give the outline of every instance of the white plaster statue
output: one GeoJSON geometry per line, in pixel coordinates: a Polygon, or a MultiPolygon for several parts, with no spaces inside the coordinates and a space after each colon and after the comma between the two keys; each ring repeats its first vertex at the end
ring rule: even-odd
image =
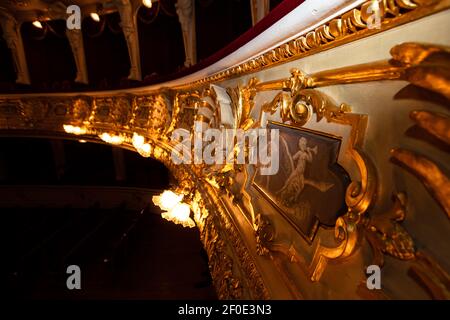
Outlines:
{"type": "Polygon", "coordinates": [[[178,0],[176,4],[176,11],[181,25],[185,50],[185,66],[187,67],[192,65],[196,63],[196,48],[195,25],[195,5],[194,0],[178,0]]]}
{"type": "Polygon", "coordinates": [[[132,5],[130,0],[115,0],[114,3],[116,6],[120,15],[121,22],[120,24],[124,34],[128,49],[130,60],[130,73],[128,78],[134,80],[141,80],[141,70],[140,61],[139,42],[137,28],[133,11],[132,5]]]}
{"type": "Polygon", "coordinates": [[[30,79],[26,60],[25,53],[20,31],[20,24],[16,21],[14,17],[7,12],[1,11],[0,14],[0,23],[2,27],[3,33],[3,37],[6,42],[8,47],[11,51],[14,63],[16,74],[16,82],[23,84],[30,84],[30,79]]]}
{"type": "Polygon", "coordinates": [[[88,82],[87,64],[86,63],[84,49],[83,38],[81,30],[75,29],[69,30],[68,28],[66,31],[66,35],[70,44],[76,65],[77,71],[75,82],[87,84],[88,82]]]}
{"type": "Polygon", "coordinates": [[[264,18],[269,12],[270,10],[270,1],[268,0],[250,0],[251,6],[252,20],[252,24],[254,25],[264,18]]]}

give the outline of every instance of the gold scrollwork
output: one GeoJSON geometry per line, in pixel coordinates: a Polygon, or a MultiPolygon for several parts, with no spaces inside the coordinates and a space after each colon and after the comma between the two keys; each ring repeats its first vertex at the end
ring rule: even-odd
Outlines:
{"type": "Polygon", "coordinates": [[[199,96],[198,92],[184,93],[177,92],[175,96],[173,102],[172,110],[171,121],[165,132],[165,136],[170,136],[170,135],[174,130],[176,128],[179,121],[179,116],[185,103],[191,104],[196,102],[197,101],[198,101],[199,96]]]}
{"type": "Polygon", "coordinates": [[[257,246],[256,247],[257,253],[262,256],[266,255],[270,252],[268,248],[272,245],[271,244],[275,237],[274,232],[275,232],[273,227],[266,217],[264,215],[258,214],[256,217],[256,221],[255,223],[256,227],[255,231],[256,239],[257,246]]]}
{"type": "MultiPolygon", "coordinates": [[[[336,247],[328,247],[319,243],[313,257],[310,267],[312,281],[318,281],[326,267],[328,260],[348,257],[355,250],[359,225],[362,220],[361,218],[374,201],[377,181],[375,169],[371,161],[361,149],[367,122],[367,115],[351,113],[351,108],[345,104],[337,105],[325,94],[317,90],[307,88],[310,84],[311,78],[305,76],[303,72],[294,69],[289,80],[259,84],[262,90],[277,88],[280,84],[285,91],[290,91],[290,95],[285,92],[278,93],[273,100],[262,107],[263,111],[273,113],[279,108],[282,121],[289,121],[298,126],[304,125],[310,118],[312,114],[316,114],[316,122],[325,119],[329,122],[352,126],[347,150],[359,169],[360,176],[351,183],[346,192],[346,203],[348,207],[348,213],[337,220],[335,228],[336,247]]],[[[256,228],[260,252],[266,254],[266,250],[275,248],[272,242],[273,233],[267,233],[268,225],[259,217],[256,228]],[[269,242],[267,239],[267,235],[271,235],[269,242]]],[[[289,248],[277,249],[286,253],[292,261],[299,260],[298,255],[291,244],[289,248]]]]}
{"type": "Polygon", "coordinates": [[[255,105],[254,104],[254,99],[256,95],[257,91],[257,85],[259,80],[255,78],[251,78],[246,86],[239,85],[236,87],[231,88],[227,88],[227,92],[231,99],[233,107],[234,117],[235,122],[234,124],[234,128],[240,128],[246,130],[256,125],[250,114],[255,105]]]}
{"type": "MultiPolygon", "coordinates": [[[[357,229],[365,229],[374,252],[374,256],[379,265],[383,264],[383,253],[404,260],[414,259],[415,255],[413,240],[399,223],[404,219],[406,196],[402,192],[396,195],[393,208],[384,214],[369,218],[363,215],[374,201],[376,186],[376,178],[374,166],[361,149],[367,120],[367,116],[351,114],[347,105],[336,106],[323,94],[311,88],[323,85],[351,83],[384,79],[404,79],[416,85],[438,92],[448,98],[450,91],[448,62],[450,58],[449,49],[445,47],[412,43],[405,43],[391,49],[392,61],[375,63],[326,71],[307,76],[299,70],[293,70],[290,78],[286,80],[278,80],[259,84],[260,90],[281,90],[290,91],[291,95],[281,91],[270,103],[264,104],[263,111],[273,113],[278,110],[283,121],[290,121],[301,126],[307,122],[312,114],[316,114],[319,122],[323,117],[329,121],[352,126],[349,151],[359,168],[361,179],[351,183],[347,190],[346,201],[349,211],[336,225],[336,240],[339,244],[332,249],[319,244],[311,264],[311,280],[318,281],[325,268],[327,260],[347,256],[355,247],[354,237],[357,229]]],[[[437,165],[425,157],[404,149],[393,149],[392,157],[417,175],[445,211],[450,217],[450,181],[437,165]]],[[[446,115],[416,110],[411,113],[411,118],[421,127],[445,143],[449,142],[450,122],[446,115]]],[[[347,15],[347,23],[353,23],[359,19],[354,11],[351,15],[347,15]]],[[[266,238],[259,236],[259,243],[269,243],[260,240],[266,238]]]]}
{"type": "Polygon", "coordinates": [[[311,272],[310,277],[311,281],[319,281],[327,265],[328,260],[348,257],[354,250],[356,246],[358,237],[357,232],[357,222],[354,221],[347,216],[337,218],[335,229],[335,238],[338,243],[337,247],[330,247],[324,246],[319,243],[313,257],[310,267],[311,272]]]}

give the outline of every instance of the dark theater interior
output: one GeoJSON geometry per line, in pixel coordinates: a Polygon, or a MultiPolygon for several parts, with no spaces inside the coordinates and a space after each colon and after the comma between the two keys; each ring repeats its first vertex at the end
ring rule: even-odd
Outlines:
{"type": "MultiPolygon", "coordinates": [[[[189,318],[217,316],[220,311],[232,316],[266,316],[303,308],[299,300],[414,300],[450,300],[450,0],[1,0],[0,5],[0,149],[1,281],[6,303],[13,302],[156,301],[152,306],[189,318]],[[280,307],[277,300],[299,303],[280,307]],[[220,309],[228,303],[235,303],[231,309],[220,309]]],[[[313,309],[334,312],[344,306],[338,303],[313,309]]]]}

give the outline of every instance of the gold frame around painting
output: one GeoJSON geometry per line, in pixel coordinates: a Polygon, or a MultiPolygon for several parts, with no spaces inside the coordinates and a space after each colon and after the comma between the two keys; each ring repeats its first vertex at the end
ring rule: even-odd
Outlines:
{"type": "MultiPolygon", "coordinates": [[[[260,193],[281,215],[302,237],[306,240],[308,244],[312,244],[314,238],[321,223],[317,218],[314,224],[310,230],[309,234],[306,234],[289,216],[280,206],[274,198],[269,194],[253,179],[252,183],[252,187],[260,193]]],[[[268,123],[270,125],[278,126],[303,132],[332,139],[338,141],[338,151],[333,159],[334,163],[338,165],[338,159],[341,152],[346,151],[342,149],[342,137],[324,132],[302,127],[294,124],[288,124],[276,121],[269,120],[268,123]]],[[[345,201],[345,191],[343,195],[344,206],[340,209],[342,209],[342,215],[344,215],[346,211],[345,201]]],[[[326,225],[321,225],[324,226],[326,229],[326,225]]]]}

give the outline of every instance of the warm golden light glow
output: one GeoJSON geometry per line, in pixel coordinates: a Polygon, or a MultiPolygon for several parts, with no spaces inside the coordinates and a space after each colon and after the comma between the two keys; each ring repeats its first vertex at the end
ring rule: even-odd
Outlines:
{"type": "Polygon", "coordinates": [[[96,13],[90,13],[90,16],[94,21],[99,22],[100,20],[100,16],[96,13]]]}
{"type": "Polygon", "coordinates": [[[139,148],[137,150],[140,155],[144,157],[150,157],[151,153],[151,145],[149,143],[145,143],[139,148]]]}
{"type": "Polygon", "coordinates": [[[86,134],[87,132],[87,128],[83,127],[74,126],[72,125],[68,125],[64,124],[63,127],[65,132],[70,134],[81,135],[86,134]]]}
{"type": "Polygon", "coordinates": [[[43,27],[41,22],[37,20],[33,22],[32,21],[32,25],[36,27],[37,28],[42,29],[43,27]]]}
{"type": "Polygon", "coordinates": [[[115,135],[111,135],[108,133],[102,133],[102,134],[98,136],[105,142],[116,145],[122,144],[124,140],[122,136],[115,135]]]}
{"type": "Polygon", "coordinates": [[[183,197],[183,195],[178,195],[172,191],[168,190],[165,190],[161,195],[157,196],[153,196],[152,200],[154,204],[158,206],[163,210],[172,210],[176,205],[182,201],[183,197]]]}
{"type": "Polygon", "coordinates": [[[150,8],[152,7],[152,0],[142,0],[142,3],[145,7],[150,8]]]}
{"type": "Polygon", "coordinates": [[[141,147],[145,142],[145,141],[144,137],[134,132],[132,140],[133,146],[137,149],[141,147]]]}
{"type": "Polygon", "coordinates": [[[178,203],[172,210],[168,212],[163,212],[162,215],[163,218],[169,221],[171,221],[177,224],[181,224],[184,227],[195,227],[195,224],[193,220],[189,217],[190,213],[190,208],[188,204],[182,203],[178,203]]]}
{"type": "Polygon", "coordinates": [[[139,154],[144,157],[150,157],[151,155],[152,148],[150,144],[149,143],[145,143],[145,138],[142,136],[136,133],[133,134],[132,143],[133,145],[136,149],[139,154]]]}
{"type": "Polygon", "coordinates": [[[183,195],[179,195],[169,190],[165,190],[161,195],[157,196],[153,196],[152,200],[154,204],[158,206],[163,210],[166,210],[160,215],[165,219],[174,223],[183,225],[185,227],[194,227],[195,223],[190,217],[190,207],[188,204],[181,202],[183,198],[183,195]]]}
{"type": "Polygon", "coordinates": [[[84,140],[78,140],[79,143],[85,143],[88,141],[84,140]]]}

